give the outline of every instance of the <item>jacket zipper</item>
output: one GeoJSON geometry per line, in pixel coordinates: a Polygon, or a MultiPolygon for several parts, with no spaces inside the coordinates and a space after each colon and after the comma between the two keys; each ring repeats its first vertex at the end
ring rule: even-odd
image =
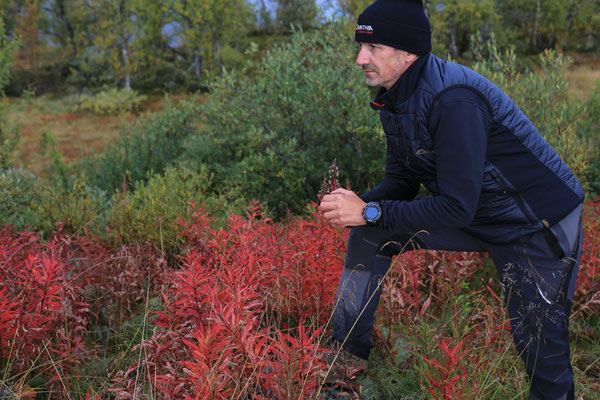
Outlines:
{"type": "Polygon", "coordinates": [[[528,211],[528,209],[520,195],[514,190],[510,189],[504,181],[493,168],[490,172],[490,176],[501,186],[505,193],[509,194],[515,201],[520,210],[530,223],[538,223],[537,219],[532,216],[528,211]]]}

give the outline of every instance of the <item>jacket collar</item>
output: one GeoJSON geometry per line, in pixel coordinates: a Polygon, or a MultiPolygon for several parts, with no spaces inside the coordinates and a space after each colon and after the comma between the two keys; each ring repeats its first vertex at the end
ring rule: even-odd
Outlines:
{"type": "Polygon", "coordinates": [[[378,92],[374,100],[371,101],[370,105],[375,110],[385,109],[389,111],[394,111],[394,106],[405,102],[414,91],[418,83],[421,71],[430,55],[431,54],[427,54],[420,57],[407,69],[393,86],[388,90],[382,87],[378,92]]]}

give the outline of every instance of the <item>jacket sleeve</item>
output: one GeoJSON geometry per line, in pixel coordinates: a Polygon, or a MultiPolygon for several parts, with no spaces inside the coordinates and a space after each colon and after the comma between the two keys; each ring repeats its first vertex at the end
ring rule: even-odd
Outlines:
{"type": "Polygon", "coordinates": [[[404,170],[403,164],[399,160],[397,155],[393,151],[393,146],[388,142],[393,139],[388,138],[386,157],[386,170],[383,180],[372,190],[361,195],[361,199],[366,202],[386,200],[409,200],[415,197],[420,187],[420,183],[404,170]]]}
{"type": "Polygon", "coordinates": [[[461,87],[446,91],[432,106],[429,123],[429,128],[434,138],[434,145],[438,192],[431,196],[408,201],[396,200],[385,200],[379,201],[383,211],[381,223],[385,229],[396,232],[414,232],[467,226],[471,223],[475,215],[483,181],[483,169],[486,156],[487,138],[491,119],[486,101],[472,90],[461,87]]]}

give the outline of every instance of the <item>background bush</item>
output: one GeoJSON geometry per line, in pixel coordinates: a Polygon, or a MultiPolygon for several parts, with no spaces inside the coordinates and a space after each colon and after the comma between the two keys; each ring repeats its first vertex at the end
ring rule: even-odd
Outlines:
{"type": "Polygon", "coordinates": [[[590,159],[586,170],[585,179],[590,190],[596,194],[600,194],[600,82],[596,81],[596,86],[594,91],[588,100],[583,106],[584,110],[582,117],[577,119],[577,135],[588,139],[590,145],[587,150],[591,151],[592,155],[590,159]]]}
{"type": "Polygon", "coordinates": [[[224,215],[227,211],[222,200],[215,198],[207,198],[205,194],[211,190],[211,177],[204,167],[198,173],[184,166],[175,167],[167,167],[163,174],[155,174],[146,182],[138,181],[133,191],[115,194],[113,198],[114,205],[111,210],[108,218],[107,225],[111,237],[115,238],[124,243],[135,243],[149,241],[160,245],[163,250],[174,250],[181,243],[177,236],[178,230],[177,221],[188,214],[191,203],[202,202],[210,212],[214,215],[216,211],[224,215]]]}
{"type": "MultiPolygon", "coordinates": [[[[20,39],[14,37],[10,41],[5,32],[5,26],[4,21],[0,16],[0,100],[3,100],[5,87],[9,84],[11,76],[10,69],[13,63],[13,58],[20,45],[20,39]]],[[[0,170],[9,167],[12,162],[12,154],[18,142],[18,130],[11,126],[7,122],[4,103],[0,101],[0,170]]]]}
{"type": "Polygon", "coordinates": [[[371,95],[358,68],[354,67],[354,42],[334,25],[309,33],[295,32],[288,43],[278,45],[257,63],[250,57],[241,73],[225,71],[215,79],[209,99],[204,103],[184,102],[177,106],[170,106],[163,112],[143,117],[137,124],[123,126],[119,137],[102,155],[82,161],[80,167],[88,178],[89,183],[111,193],[125,185],[130,191],[142,188],[136,184],[163,172],[167,166],[181,163],[201,174],[202,167],[213,177],[209,195],[237,201],[241,199],[258,200],[276,217],[281,217],[289,210],[295,213],[302,213],[307,202],[315,199],[325,172],[335,157],[345,178],[355,190],[365,190],[370,183],[377,182],[383,171],[385,145],[378,117],[368,106],[371,95]]]}
{"type": "Polygon", "coordinates": [[[129,89],[109,88],[111,89],[101,91],[93,95],[84,95],[80,97],[77,109],[92,112],[98,114],[120,114],[139,111],[146,100],[147,96],[138,94],[135,90],[129,89]]]}
{"type": "Polygon", "coordinates": [[[102,155],[82,159],[79,165],[79,169],[85,172],[89,179],[89,183],[99,187],[111,193],[124,185],[129,189],[133,189],[137,181],[144,181],[154,174],[162,172],[171,163],[183,153],[183,139],[194,131],[193,122],[196,116],[197,108],[192,102],[181,102],[177,107],[170,103],[163,112],[144,115],[135,123],[122,125],[118,139],[108,147],[102,155]]]}
{"type": "Polygon", "coordinates": [[[206,103],[201,106],[201,122],[197,136],[191,136],[182,158],[200,162],[210,167],[223,191],[232,198],[242,197],[261,201],[276,216],[283,216],[288,209],[295,213],[302,212],[307,201],[314,200],[328,166],[336,157],[343,179],[348,179],[353,189],[363,191],[370,184],[379,180],[383,172],[385,144],[377,113],[368,107],[371,95],[359,69],[354,66],[355,44],[336,23],[317,31],[308,33],[296,31],[287,43],[277,45],[256,63],[251,56],[242,72],[224,72],[211,86],[211,95],[206,103]],[[205,151],[207,142],[211,152],[205,151]]]}
{"type": "Polygon", "coordinates": [[[35,195],[35,189],[37,182],[37,177],[31,173],[23,169],[19,169],[7,168],[0,171],[0,220],[5,224],[14,226],[17,230],[30,229],[39,225],[35,211],[37,204],[37,198],[35,195]]]}
{"type": "Polygon", "coordinates": [[[594,135],[597,139],[597,134],[590,129],[598,117],[592,117],[587,128],[583,130],[579,120],[588,111],[594,114],[598,111],[593,111],[594,101],[583,104],[568,99],[568,82],[565,77],[565,72],[572,61],[569,57],[551,50],[544,51],[539,57],[539,68],[534,71],[520,68],[513,46],[503,52],[496,45],[495,40],[483,41],[479,34],[472,37],[475,60],[473,69],[494,82],[510,97],[534,124],[542,136],[547,140],[575,174],[586,189],[590,189],[592,185],[589,170],[594,162],[594,135]]]}
{"type": "Polygon", "coordinates": [[[0,220],[4,224],[11,225],[18,231],[28,230],[37,232],[41,237],[48,237],[60,225],[62,231],[73,233],[82,230],[92,230],[102,222],[98,218],[111,206],[104,191],[97,187],[88,185],[84,175],[79,175],[68,177],[63,182],[59,179],[47,180],[39,178],[24,169],[11,169],[0,170],[0,220]]]}

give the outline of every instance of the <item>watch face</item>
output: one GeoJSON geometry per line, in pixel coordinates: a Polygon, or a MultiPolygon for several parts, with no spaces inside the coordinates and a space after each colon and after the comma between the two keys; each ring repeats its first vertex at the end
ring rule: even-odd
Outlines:
{"type": "Polygon", "coordinates": [[[365,212],[365,216],[369,219],[372,220],[376,219],[379,213],[376,207],[368,207],[365,212]]]}

